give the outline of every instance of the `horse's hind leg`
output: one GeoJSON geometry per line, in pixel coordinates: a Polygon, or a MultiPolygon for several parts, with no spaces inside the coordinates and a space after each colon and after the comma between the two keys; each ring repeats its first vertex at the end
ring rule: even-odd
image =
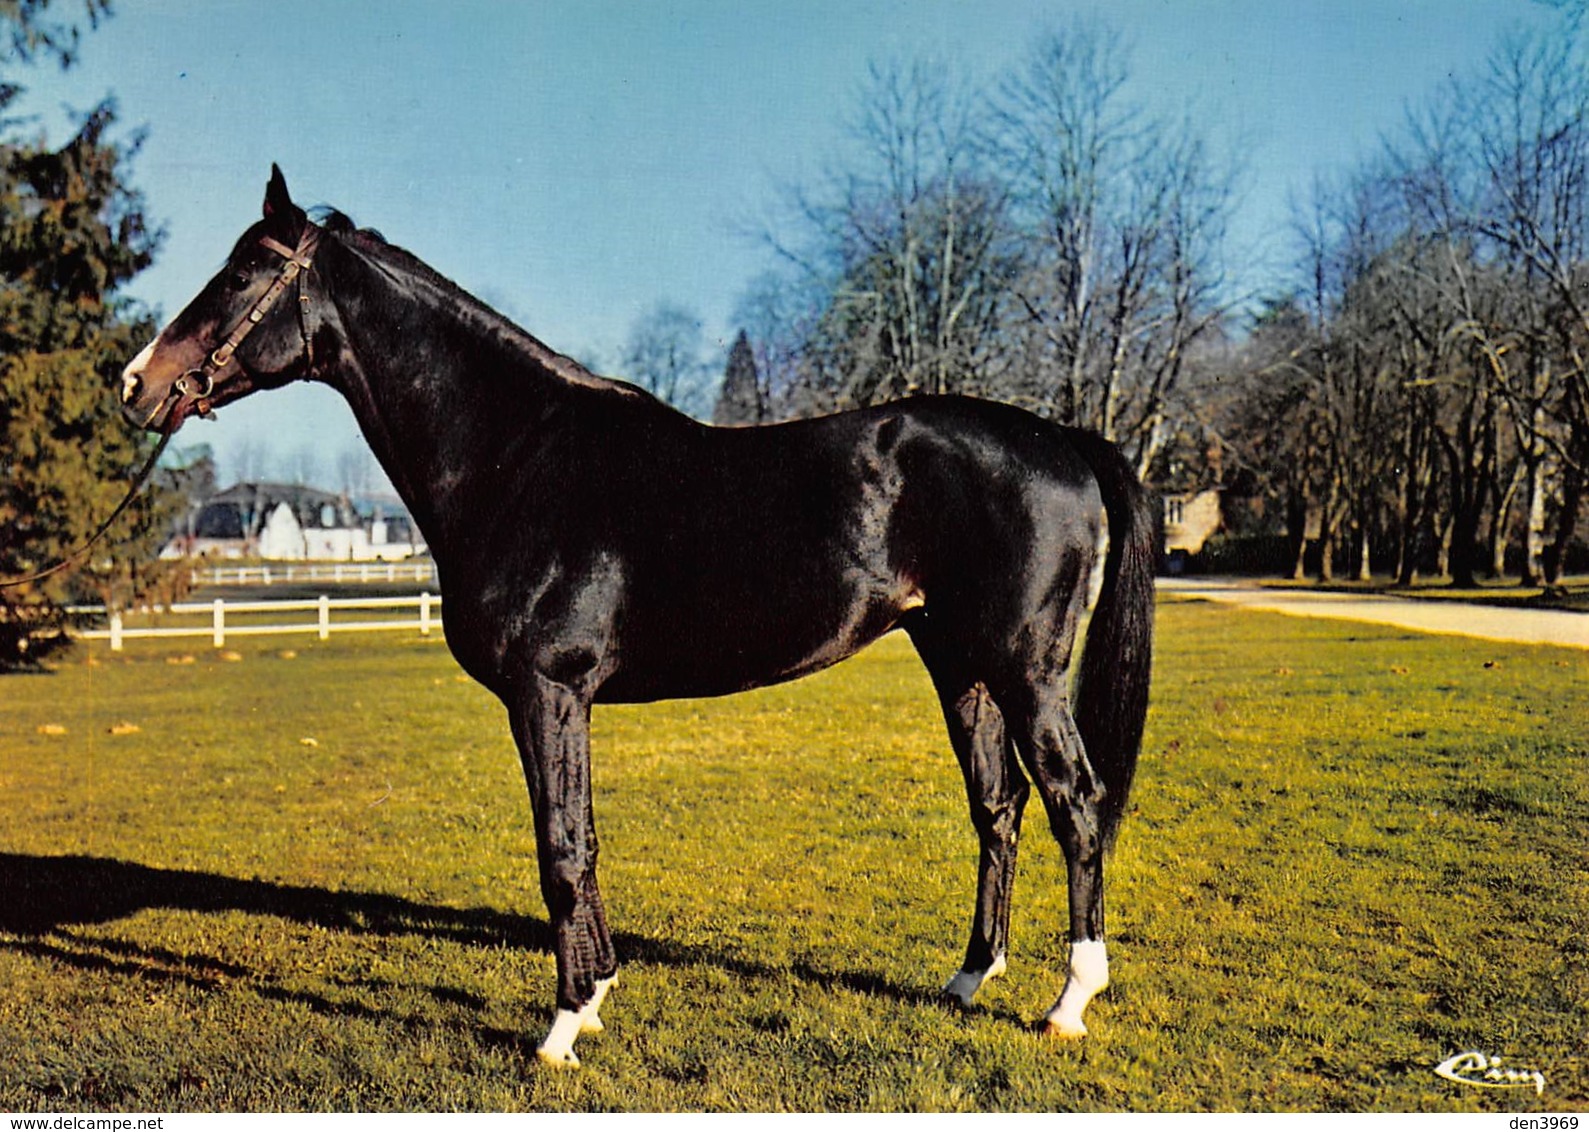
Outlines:
{"type": "Polygon", "coordinates": [[[1006,733],[1003,716],[984,685],[972,677],[964,659],[925,624],[912,627],[912,636],[938,691],[952,746],[965,780],[972,821],[979,840],[976,906],[962,968],[946,984],[942,993],[968,1007],[981,984],[1006,970],[1010,909],[1015,876],[1019,830],[1029,789],[1006,733]]]}
{"type": "Polygon", "coordinates": [[[1068,978],[1059,998],[1046,1015],[1040,1029],[1053,1036],[1079,1038],[1088,1033],[1082,1015],[1090,1000],[1108,985],[1108,966],[1104,935],[1103,869],[1106,838],[1103,826],[1103,788],[1091,765],[1069,708],[1063,673],[1030,684],[1003,705],[1017,746],[1043,802],[1052,829],[1067,862],[1071,945],[1068,978]]]}
{"type": "Polygon", "coordinates": [[[1006,735],[1002,717],[984,685],[976,683],[956,695],[945,695],[943,704],[957,758],[964,775],[971,818],[979,840],[976,906],[962,968],[945,985],[944,992],[967,1006],[985,981],[1006,970],[1010,913],[1016,870],[1019,831],[1029,788],[1006,735]]]}

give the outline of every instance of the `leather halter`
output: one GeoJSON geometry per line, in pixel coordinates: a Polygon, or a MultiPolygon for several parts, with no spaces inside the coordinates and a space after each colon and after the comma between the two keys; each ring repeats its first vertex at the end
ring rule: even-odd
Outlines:
{"type": "MultiPolygon", "coordinates": [[[[305,272],[312,269],[314,254],[323,233],[321,228],[311,223],[306,225],[295,249],[267,236],[260,237],[259,244],[286,260],[281,270],[264,293],[233,328],[220,345],[210,352],[201,365],[184,373],[172,386],[179,396],[192,398],[198,414],[204,416],[211,411],[210,397],[214,389],[216,376],[230,364],[238,347],[257,328],[285,291],[305,272]]],[[[300,317],[300,330],[303,335],[306,357],[312,363],[312,346],[300,317]]]]}

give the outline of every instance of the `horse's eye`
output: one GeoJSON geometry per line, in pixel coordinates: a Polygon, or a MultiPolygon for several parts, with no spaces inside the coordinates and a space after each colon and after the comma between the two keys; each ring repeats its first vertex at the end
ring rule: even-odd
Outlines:
{"type": "Polygon", "coordinates": [[[249,275],[245,271],[238,270],[231,274],[228,281],[229,285],[232,290],[242,290],[246,288],[250,281],[249,275]]]}

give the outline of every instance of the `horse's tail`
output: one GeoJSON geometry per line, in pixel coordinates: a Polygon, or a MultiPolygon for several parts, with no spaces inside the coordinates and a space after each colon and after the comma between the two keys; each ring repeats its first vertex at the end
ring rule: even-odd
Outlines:
{"type": "Polygon", "coordinates": [[[1150,497],[1119,450],[1101,436],[1080,430],[1066,429],[1068,438],[1095,475],[1107,516],[1109,543],[1100,594],[1090,620],[1081,659],[1074,715],[1089,761],[1106,789],[1101,823],[1106,843],[1112,843],[1126,808],[1144,729],[1150,688],[1158,529],[1157,516],[1150,497]]]}

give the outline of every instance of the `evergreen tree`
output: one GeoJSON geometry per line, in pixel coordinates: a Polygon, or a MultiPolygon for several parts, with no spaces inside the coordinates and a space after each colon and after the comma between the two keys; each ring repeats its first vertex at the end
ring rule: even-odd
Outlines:
{"type": "Polygon", "coordinates": [[[768,408],[757,370],[754,356],[746,331],[740,330],[729,352],[723,381],[713,414],[713,423],[720,425],[736,425],[759,424],[767,419],[768,408]]]}
{"type": "MultiPolygon", "coordinates": [[[[48,566],[83,543],[119,502],[153,442],[121,421],[116,387],[120,369],[154,330],[118,292],[151,261],[160,234],[147,224],[142,197],[128,186],[125,167],[139,142],[117,143],[108,136],[115,112],[107,101],[86,116],[74,138],[55,150],[36,140],[0,139],[0,578],[11,578],[48,566]]],[[[171,515],[164,492],[148,491],[123,516],[83,566],[25,586],[0,589],[0,668],[33,662],[64,642],[65,603],[92,597],[117,607],[146,594],[161,572],[153,560],[171,515]]],[[[2,59],[28,58],[27,44],[64,58],[72,29],[38,22],[44,5],[36,2],[0,11],[0,37],[14,46],[2,59]]],[[[10,103],[17,88],[8,84],[0,102],[10,103]]]]}

